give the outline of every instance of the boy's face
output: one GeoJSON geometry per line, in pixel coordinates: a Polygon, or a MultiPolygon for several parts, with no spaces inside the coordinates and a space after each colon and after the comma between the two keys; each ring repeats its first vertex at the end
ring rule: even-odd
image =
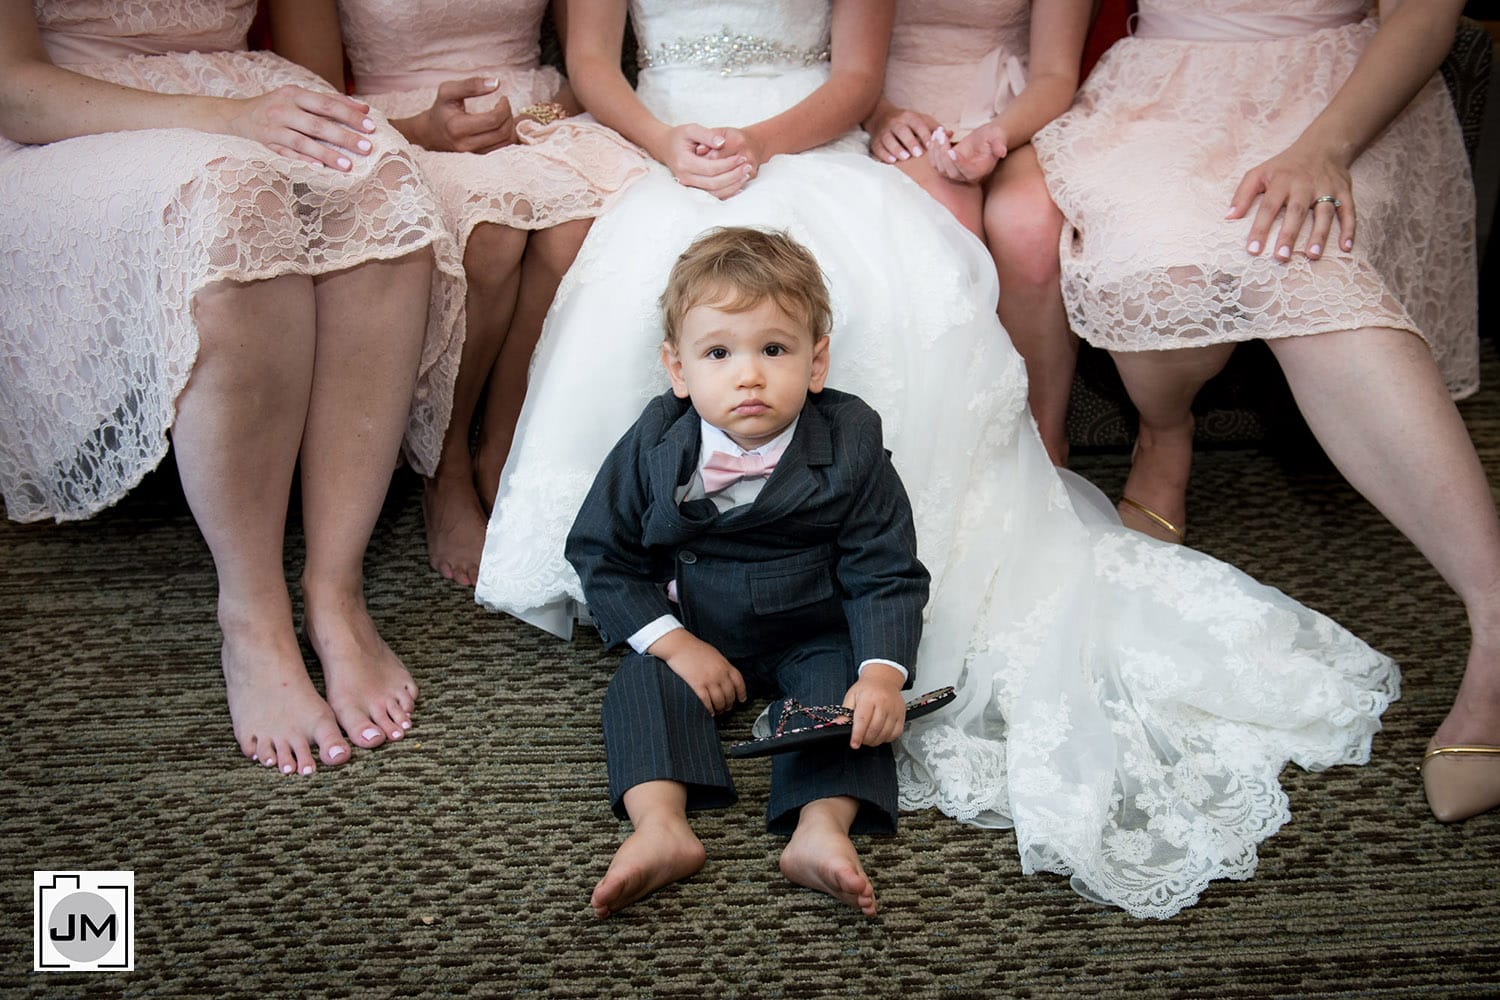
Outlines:
{"type": "Polygon", "coordinates": [[[700,416],[726,433],[740,447],[750,451],[772,439],[789,426],[802,410],[808,391],[819,392],[823,388],[829,364],[828,339],[825,335],[814,345],[812,333],[769,298],[746,311],[727,312],[705,303],[688,310],[680,324],[678,344],[662,343],[662,360],[678,398],[690,398],[700,416]]]}

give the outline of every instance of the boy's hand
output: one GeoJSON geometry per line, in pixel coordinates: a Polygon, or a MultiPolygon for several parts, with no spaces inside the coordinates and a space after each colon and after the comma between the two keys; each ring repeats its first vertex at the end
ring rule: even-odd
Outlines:
{"type": "Polygon", "coordinates": [[[853,720],[850,745],[852,749],[888,743],[900,735],[904,727],[905,705],[901,692],[904,681],[899,671],[883,663],[872,663],[865,667],[860,679],[849,689],[842,704],[852,710],[853,720]]]}
{"type": "Polygon", "coordinates": [[[747,697],[745,682],[740,672],[714,647],[683,629],[675,629],[652,643],[647,652],[665,661],[671,669],[689,685],[710,713],[716,715],[728,711],[737,702],[744,702],[747,697]]]}

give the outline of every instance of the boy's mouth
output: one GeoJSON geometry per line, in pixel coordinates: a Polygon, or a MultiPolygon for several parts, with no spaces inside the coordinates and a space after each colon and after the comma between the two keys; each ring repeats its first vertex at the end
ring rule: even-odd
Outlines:
{"type": "Polygon", "coordinates": [[[751,416],[758,415],[765,412],[769,409],[768,405],[759,400],[751,399],[743,402],[734,407],[732,412],[741,416],[751,416]]]}

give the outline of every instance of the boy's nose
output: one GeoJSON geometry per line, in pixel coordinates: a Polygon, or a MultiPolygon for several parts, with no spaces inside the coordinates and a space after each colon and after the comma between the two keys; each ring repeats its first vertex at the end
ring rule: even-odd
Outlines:
{"type": "Polygon", "coordinates": [[[756,361],[748,360],[739,366],[737,383],[742,387],[759,386],[763,382],[760,366],[756,361]]]}

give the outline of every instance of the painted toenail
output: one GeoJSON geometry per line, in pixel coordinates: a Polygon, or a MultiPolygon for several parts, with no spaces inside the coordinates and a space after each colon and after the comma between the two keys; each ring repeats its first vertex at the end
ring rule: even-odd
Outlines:
{"type": "Polygon", "coordinates": [[[381,735],[379,730],[373,727],[363,730],[362,738],[369,740],[375,739],[381,735]]]}
{"type": "Polygon", "coordinates": [[[303,767],[300,773],[305,776],[312,774],[314,770],[312,766],[308,765],[303,767]]]}
{"type": "Polygon", "coordinates": [[[286,774],[290,774],[294,770],[294,766],[290,764],[286,764],[281,767],[282,773],[286,774]]]}
{"type": "Polygon", "coordinates": [[[400,723],[403,730],[409,730],[412,724],[410,720],[404,720],[400,723]]]}
{"type": "Polygon", "coordinates": [[[403,735],[402,731],[398,729],[399,730],[393,730],[390,734],[390,738],[393,740],[399,740],[403,735]]]}
{"type": "Polygon", "coordinates": [[[344,756],[347,751],[342,746],[334,746],[327,752],[330,759],[336,760],[344,756]]]}

